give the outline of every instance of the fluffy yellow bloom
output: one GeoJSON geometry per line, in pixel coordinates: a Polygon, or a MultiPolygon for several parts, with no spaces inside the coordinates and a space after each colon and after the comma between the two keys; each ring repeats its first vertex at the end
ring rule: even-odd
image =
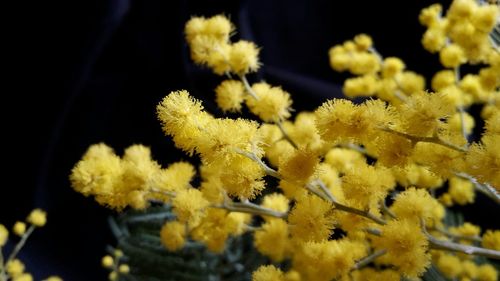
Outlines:
{"type": "Polygon", "coordinates": [[[316,171],[319,163],[319,159],[317,155],[312,151],[299,149],[295,151],[289,155],[281,159],[279,167],[279,172],[285,180],[298,184],[304,184],[309,181],[316,171]]]}
{"type": "Polygon", "coordinates": [[[204,243],[210,251],[217,253],[221,252],[225,249],[226,241],[230,234],[235,232],[234,223],[228,219],[227,211],[220,209],[211,208],[207,210],[207,215],[202,219],[200,224],[190,232],[192,238],[197,241],[204,243]]]}
{"type": "Polygon", "coordinates": [[[258,124],[257,122],[241,119],[214,119],[203,127],[204,133],[204,140],[198,144],[197,150],[201,154],[203,161],[209,163],[213,161],[229,161],[229,158],[234,158],[238,156],[236,152],[239,150],[241,151],[257,153],[261,155],[262,151],[257,151],[255,143],[258,142],[259,135],[257,134],[258,124]]]}
{"type": "Polygon", "coordinates": [[[497,5],[491,4],[489,5],[482,5],[478,7],[472,15],[471,22],[475,28],[481,31],[486,33],[490,33],[493,28],[498,21],[499,10],[497,5]]]}
{"type": "Polygon", "coordinates": [[[343,89],[344,95],[351,98],[355,97],[364,96],[370,96],[374,95],[377,89],[377,78],[373,75],[366,75],[353,78],[349,78],[344,81],[343,89]]]}
{"type": "Polygon", "coordinates": [[[289,182],[285,180],[281,180],[278,187],[283,191],[283,193],[287,198],[292,199],[300,198],[304,196],[307,192],[304,186],[289,182]]]}
{"type": "Polygon", "coordinates": [[[351,60],[349,71],[356,75],[374,74],[379,70],[381,66],[381,62],[380,62],[378,57],[374,54],[366,52],[361,52],[357,53],[352,53],[351,56],[352,62],[351,60]]]}
{"type": "Polygon", "coordinates": [[[119,267],[118,271],[122,274],[126,274],[130,272],[130,267],[126,264],[121,264],[119,267]]]}
{"type": "Polygon", "coordinates": [[[485,128],[486,134],[491,135],[500,135],[500,111],[494,111],[489,118],[485,120],[485,128]]]}
{"type": "Polygon", "coordinates": [[[288,212],[289,208],[289,199],[287,199],[283,194],[275,193],[265,195],[262,201],[262,206],[271,209],[275,210],[279,212],[288,212]]]}
{"type": "Polygon", "coordinates": [[[316,196],[308,195],[297,199],[296,204],[289,214],[288,219],[290,226],[290,231],[292,238],[301,241],[325,241],[330,235],[333,228],[333,219],[330,212],[333,207],[331,204],[316,196]]]}
{"type": "Polygon", "coordinates": [[[191,224],[195,226],[204,215],[203,210],[205,208],[210,204],[203,196],[200,190],[192,188],[177,191],[176,196],[172,200],[173,211],[177,217],[180,222],[186,222],[191,224]]]}
{"type": "Polygon", "coordinates": [[[419,15],[419,22],[423,25],[429,27],[434,25],[439,19],[441,15],[442,9],[442,8],[441,4],[436,3],[431,5],[430,6],[423,9],[421,11],[419,15]]]}
{"type": "Polygon", "coordinates": [[[462,19],[471,17],[476,11],[478,7],[477,3],[473,0],[454,0],[449,8],[447,13],[447,17],[451,18],[462,19]]]}
{"type": "Polygon", "coordinates": [[[400,59],[396,57],[387,57],[386,59],[385,57],[382,67],[382,77],[387,78],[391,78],[396,76],[396,74],[400,73],[405,69],[405,65],[403,61],[400,59]]]}
{"type": "Polygon", "coordinates": [[[486,134],[481,140],[482,144],[473,144],[466,156],[466,163],[468,167],[468,172],[476,177],[480,182],[487,182],[494,186],[498,190],[500,190],[500,135],[492,135],[486,134]]]}
{"type": "Polygon", "coordinates": [[[405,187],[414,186],[420,188],[427,188],[427,189],[440,187],[443,183],[443,179],[434,173],[430,171],[427,167],[412,163],[402,168],[393,168],[392,171],[398,183],[405,187]]]}
{"type": "Polygon", "coordinates": [[[231,45],[229,57],[229,63],[232,72],[236,73],[239,75],[243,75],[248,73],[257,71],[260,65],[258,57],[260,51],[254,43],[249,41],[241,40],[231,45]]]}
{"type": "Polygon", "coordinates": [[[327,281],[332,280],[346,276],[353,267],[356,261],[366,254],[366,250],[363,244],[352,241],[345,238],[336,240],[317,242],[305,242],[302,247],[296,251],[293,260],[293,268],[299,272],[304,280],[327,281]]]}
{"type": "Polygon", "coordinates": [[[25,269],[25,265],[18,259],[15,259],[10,261],[5,265],[5,269],[8,274],[13,278],[20,277],[18,276],[22,275],[25,269]]]}
{"type": "Polygon", "coordinates": [[[166,134],[172,136],[177,147],[178,147],[190,154],[192,154],[197,146],[202,140],[202,130],[211,119],[203,110],[201,102],[192,98],[186,90],[172,92],[166,96],[157,107],[157,115],[163,126],[163,129],[166,134]]]}
{"type": "Polygon", "coordinates": [[[395,186],[395,181],[390,171],[383,168],[376,168],[367,164],[353,167],[352,169],[345,172],[345,175],[341,178],[342,182],[342,187],[345,198],[349,200],[352,204],[358,208],[364,209],[368,209],[372,204],[376,204],[386,197],[388,191],[395,186]]]}
{"type": "Polygon", "coordinates": [[[467,222],[457,227],[450,227],[449,230],[451,233],[460,235],[464,236],[475,237],[479,236],[481,229],[480,231],[480,227],[467,222]]]}
{"type": "Polygon", "coordinates": [[[350,67],[351,61],[352,61],[350,56],[346,49],[342,46],[340,45],[336,45],[329,49],[329,58],[330,66],[335,70],[341,72],[346,70],[350,67]]]}
{"type": "Polygon", "coordinates": [[[470,74],[468,74],[464,76],[460,82],[460,89],[466,93],[469,94],[474,97],[475,100],[483,102],[487,100],[488,98],[488,92],[484,90],[480,80],[479,76],[470,74]]]}
{"type": "Polygon", "coordinates": [[[325,157],[324,161],[336,169],[340,172],[344,172],[351,169],[356,166],[366,164],[366,159],[364,155],[358,151],[346,148],[334,148],[329,150],[325,157]]]}
{"type": "Polygon", "coordinates": [[[466,62],[466,59],[465,54],[461,47],[455,44],[451,44],[449,45],[444,47],[440,52],[440,61],[443,66],[449,68],[455,68],[466,62]]]}
{"type": "Polygon", "coordinates": [[[406,138],[389,133],[382,132],[369,142],[365,142],[365,146],[368,152],[372,154],[378,159],[378,163],[388,167],[399,166],[405,166],[410,158],[413,151],[414,145],[411,141],[406,138]]]}
{"type": "Polygon", "coordinates": [[[457,133],[461,133],[462,131],[462,125],[467,135],[471,134],[475,124],[474,118],[471,115],[466,112],[462,113],[464,114],[458,113],[456,113],[451,116],[447,121],[448,121],[446,128],[452,131],[457,133]],[[463,121],[462,123],[462,119],[463,117],[463,121]]]}
{"type": "Polygon", "coordinates": [[[105,268],[111,268],[113,266],[114,262],[114,260],[112,256],[108,255],[107,255],[103,257],[101,261],[101,265],[105,268]]]}
{"type": "Polygon", "coordinates": [[[256,115],[265,122],[275,122],[287,119],[290,115],[290,109],[292,102],[290,95],[279,87],[272,87],[268,84],[264,82],[256,83],[251,86],[258,98],[248,95],[246,97],[246,104],[252,113],[256,115]]]}
{"type": "Polygon", "coordinates": [[[462,263],[462,277],[470,278],[471,280],[477,278],[478,266],[473,262],[469,260],[463,260],[462,263]]]}
{"type": "Polygon", "coordinates": [[[21,236],[26,232],[26,224],[23,222],[18,221],[14,224],[13,228],[13,231],[16,235],[21,236]]]}
{"type": "Polygon", "coordinates": [[[123,172],[120,158],[116,155],[110,147],[102,143],[90,146],[80,162],[78,162],[72,170],[70,177],[72,188],[86,196],[97,193],[106,194],[111,194],[117,181],[119,181],[123,172]]]}
{"type": "MultiPolygon", "coordinates": [[[[265,187],[265,182],[263,178],[265,174],[261,166],[254,161],[244,156],[238,155],[226,161],[220,165],[218,171],[217,176],[222,184],[222,186],[228,195],[242,199],[254,199],[265,187]]],[[[219,165],[219,163],[215,164],[219,165]]]]}
{"type": "Polygon", "coordinates": [[[125,186],[126,184],[125,190],[145,190],[155,188],[153,185],[153,180],[156,174],[158,174],[161,166],[156,161],[152,160],[150,148],[140,145],[132,145],[126,149],[122,160],[122,165],[124,170],[122,179],[125,186]]]}
{"type": "Polygon", "coordinates": [[[288,227],[287,223],[283,220],[279,219],[274,219],[266,222],[262,224],[261,228],[254,232],[254,244],[257,250],[264,255],[268,257],[275,262],[281,262],[285,257],[286,252],[288,244],[288,235],[289,237],[288,227]]]}
{"type": "Polygon", "coordinates": [[[31,212],[26,219],[29,223],[38,227],[42,227],[46,224],[47,220],[47,217],[46,212],[41,209],[37,209],[39,208],[32,210],[31,212]]]}
{"type": "Polygon", "coordinates": [[[155,174],[153,179],[155,189],[166,191],[175,191],[183,189],[189,187],[191,181],[196,174],[195,169],[190,163],[186,162],[176,162],[169,165],[166,169],[162,169],[155,174]]]}
{"type": "Polygon", "coordinates": [[[470,181],[454,177],[449,180],[449,188],[448,192],[453,200],[455,202],[460,205],[464,205],[469,203],[473,203],[475,198],[475,192],[473,184],[470,181]]]}
{"type": "Polygon", "coordinates": [[[487,67],[489,68],[482,68],[479,73],[479,74],[481,85],[485,90],[490,91],[494,91],[496,88],[500,86],[500,82],[499,73],[498,69],[496,69],[492,67],[487,67]]]}
{"type": "MultiPolygon", "coordinates": [[[[161,243],[170,251],[176,251],[182,248],[186,241],[186,224],[176,221],[171,221],[164,224],[161,229],[160,233],[161,243]]],[[[104,259],[103,262],[104,264],[104,259]]]]}
{"type": "Polygon", "coordinates": [[[355,271],[352,272],[353,281],[369,281],[374,280],[395,281],[399,281],[401,278],[400,274],[397,271],[389,269],[381,270],[377,270],[373,268],[369,267],[368,267],[363,268],[363,269],[355,271]]]}
{"type": "Polygon", "coordinates": [[[386,107],[384,102],[377,100],[371,100],[362,105],[355,105],[350,101],[342,99],[334,99],[326,102],[315,111],[317,128],[321,136],[324,140],[332,142],[341,141],[354,141],[358,142],[370,139],[377,132],[379,127],[386,124],[391,121],[393,116],[391,108],[386,107]]]}
{"type": "Polygon", "coordinates": [[[293,141],[297,144],[298,147],[305,148],[315,151],[321,154],[325,153],[330,147],[325,144],[322,140],[315,125],[315,117],[314,113],[310,112],[306,112],[302,111],[296,116],[293,124],[288,122],[284,123],[285,130],[293,141]]]}
{"type": "Polygon", "coordinates": [[[483,247],[500,251],[500,231],[498,230],[493,231],[491,230],[487,230],[483,236],[482,239],[482,245],[483,247]]]}
{"type": "Polygon", "coordinates": [[[415,278],[423,274],[430,263],[430,256],[427,252],[428,243],[427,239],[421,230],[419,222],[407,220],[393,220],[381,227],[382,235],[379,237],[373,237],[373,244],[378,249],[384,249],[388,251],[383,257],[385,262],[396,266],[399,272],[408,277],[415,278]]]}
{"type": "Polygon", "coordinates": [[[354,37],[354,42],[356,46],[357,50],[361,51],[365,51],[372,47],[373,43],[372,39],[369,35],[365,34],[359,34],[354,37]]]}
{"type": "Polygon", "coordinates": [[[439,222],[444,216],[444,214],[436,213],[436,209],[440,208],[439,202],[431,196],[427,190],[411,188],[397,195],[391,209],[394,212],[398,218],[410,221],[414,223],[420,223],[420,219],[426,219],[428,224],[439,222]]]}
{"type": "MultiPolygon", "coordinates": [[[[422,165],[428,166],[432,172],[436,174],[445,178],[448,178],[452,176],[454,170],[459,170],[463,169],[463,153],[453,149],[448,148],[437,144],[420,142],[416,144],[412,158],[414,161],[422,165]]],[[[463,137],[460,134],[459,138],[460,142],[458,145],[462,144],[464,141],[463,137]]]]}
{"type": "Polygon", "coordinates": [[[23,273],[18,276],[12,279],[12,281],[33,281],[33,278],[31,274],[27,273],[23,273]]]}
{"type": "Polygon", "coordinates": [[[3,247],[7,242],[9,233],[7,228],[2,224],[0,224],[0,247],[3,247]]]}
{"type": "Polygon", "coordinates": [[[261,265],[257,270],[252,273],[252,281],[285,281],[285,278],[283,272],[279,269],[277,268],[273,265],[261,265]]]}
{"type": "Polygon", "coordinates": [[[432,27],[428,29],[427,29],[422,38],[421,42],[424,48],[428,51],[432,53],[436,53],[444,47],[446,43],[446,38],[444,30],[438,25],[436,25],[432,27]]]}
{"type": "Polygon", "coordinates": [[[241,105],[244,100],[244,96],[245,92],[244,87],[241,81],[233,80],[225,80],[215,89],[216,95],[216,102],[219,108],[221,108],[224,112],[228,111],[229,112],[239,112],[241,109],[241,105]]]}
{"type": "Polygon", "coordinates": [[[453,70],[442,70],[435,73],[431,81],[431,86],[434,91],[439,91],[447,87],[455,84],[456,82],[456,76],[453,70]]]}
{"type": "Polygon", "coordinates": [[[497,281],[498,279],[498,273],[495,269],[491,264],[484,264],[480,266],[479,266],[478,270],[477,279],[479,281],[497,281]]]}
{"type": "Polygon", "coordinates": [[[462,265],[460,259],[456,256],[448,254],[442,254],[438,259],[436,264],[440,272],[444,274],[446,277],[451,279],[455,278],[462,273],[462,265]]]}
{"type": "Polygon", "coordinates": [[[417,92],[410,96],[407,102],[402,105],[400,112],[401,118],[406,121],[405,130],[408,133],[421,136],[429,136],[436,132],[439,127],[442,123],[439,119],[445,118],[453,114],[455,110],[452,105],[444,101],[441,94],[429,94],[425,92],[417,92]]]}
{"type": "Polygon", "coordinates": [[[248,224],[251,224],[252,220],[252,216],[251,214],[236,212],[230,212],[227,216],[227,230],[230,234],[237,235],[241,235],[248,230],[248,224]]]}
{"type": "Polygon", "coordinates": [[[202,35],[209,36],[213,37],[222,42],[227,41],[231,32],[234,28],[232,24],[225,16],[221,15],[216,15],[216,16],[206,19],[202,17],[193,17],[187,22],[185,26],[185,30],[186,38],[189,43],[197,36],[202,35]]]}
{"type": "Polygon", "coordinates": [[[283,139],[276,142],[272,145],[266,150],[266,158],[268,159],[272,166],[277,167],[278,167],[281,160],[285,155],[289,155],[293,153],[296,149],[291,145],[289,141],[283,139]]]}

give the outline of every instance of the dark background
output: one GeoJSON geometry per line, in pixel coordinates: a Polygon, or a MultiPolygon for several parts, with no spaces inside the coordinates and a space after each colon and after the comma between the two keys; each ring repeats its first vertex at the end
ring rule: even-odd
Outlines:
{"type": "MultiPolygon", "coordinates": [[[[2,174],[5,179],[0,196],[0,221],[10,227],[16,219],[23,219],[34,206],[48,210],[48,225],[41,230],[37,230],[21,256],[39,279],[57,273],[67,280],[106,280],[105,272],[99,266],[106,245],[114,242],[106,223],[109,212],[89,198],[85,198],[70,188],[68,177],[71,169],[91,143],[104,142],[114,147],[119,154],[129,145],[139,143],[151,146],[155,158],[163,163],[188,158],[173,148],[171,141],[164,136],[155,115],[155,105],[172,90],[186,89],[202,100],[209,111],[219,114],[213,103],[213,90],[221,78],[191,63],[183,36],[183,24],[193,15],[209,16],[220,13],[229,15],[239,30],[235,37],[252,40],[262,47],[261,60],[264,64],[258,74],[249,76],[252,81],[264,79],[271,83],[281,85],[293,95],[295,110],[312,110],[328,98],[340,96],[340,86],[347,75],[334,72],[328,65],[328,48],[363,32],[372,35],[377,49],[385,56],[397,56],[404,59],[409,69],[427,75],[440,68],[436,56],[426,53],[419,45],[424,28],[417,23],[419,10],[435,1],[410,1],[254,0],[200,1],[156,0],[140,1],[118,0],[60,2],[32,9],[33,19],[28,20],[28,27],[17,33],[14,46],[22,45],[19,51],[24,61],[11,71],[22,80],[3,107],[13,107],[17,114],[4,116],[4,160],[7,165],[2,174]]],[[[487,221],[487,216],[479,216],[479,223],[487,221]]]]}

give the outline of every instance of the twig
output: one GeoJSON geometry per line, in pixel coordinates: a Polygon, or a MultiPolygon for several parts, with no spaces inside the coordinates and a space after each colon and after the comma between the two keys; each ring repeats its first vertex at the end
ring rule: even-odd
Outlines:
{"type": "Polygon", "coordinates": [[[425,142],[438,144],[460,152],[467,152],[468,150],[467,148],[461,147],[449,142],[442,139],[438,136],[427,137],[417,136],[412,135],[402,132],[397,131],[390,128],[385,127],[381,127],[380,130],[394,134],[408,139],[414,142],[425,142]]]}
{"type": "Polygon", "coordinates": [[[251,87],[245,75],[240,75],[240,80],[243,82],[245,89],[247,92],[249,94],[254,98],[257,100],[259,100],[259,98],[257,94],[255,92],[251,87]]]}
{"type": "Polygon", "coordinates": [[[434,227],[433,229],[453,239],[454,240],[467,240],[479,243],[483,242],[481,241],[483,240],[479,237],[475,236],[468,236],[456,234],[452,233],[447,230],[443,228],[438,227],[434,227]]]}
{"type": "Polygon", "coordinates": [[[361,210],[344,205],[340,203],[335,199],[333,195],[323,182],[320,180],[316,181],[321,190],[325,195],[328,200],[329,201],[334,205],[337,210],[348,212],[362,216],[371,220],[381,225],[385,225],[386,221],[370,213],[371,212],[361,210]]]}
{"type": "Polygon", "coordinates": [[[15,246],[8,258],[6,262],[6,264],[15,259],[15,258],[25,244],[30,235],[31,235],[36,227],[35,225],[30,225],[30,226],[24,234],[22,235],[20,240],[15,246]]]}
{"type": "Polygon", "coordinates": [[[477,190],[487,196],[498,204],[500,204],[500,193],[492,186],[488,184],[484,184],[480,183],[477,179],[470,175],[466,173],[460,172],[455,173],[455,175],[460,178],[468,180],[473,184],[476,189],[477,190]]]}
{"type": "Polygon", "coordinates": [[[295,149],[298,149],[298,147],[296,143],[292,140],[287,132],[284,127],[281,121],[277,121],[276,124],[279,128],[283,135],[283,138],[289,142],[295,149]]]}
{"type": "Polygon", "coordinates": [[[258,215],[270,216],[278,218],[286,218],[287,214],[286,212],[280,212],[254,204],[250,202],[234,202],[225,202],[222,204],[216,205],[212,205],[212,207],[217,208],[225,209],[229,211],[247,213],[258,215]]]}
{"type": "Polygon", "coordinates": [[[465,111],[463,107],[464,106],[459,106],[458,109],[460,118],[461,126],[461,130],[463,138],[467,141],[468,141],[468,136],[465,124],[465,111]]]}
{"type": "Polygon", "coordinates": [[[380,203],[381,208],[383,212],[389,216],[390,218],[394,219],[398,218],[397,217],[388,207],[385,202],[385,199],[382,199],[380,203]]]}
{"type": "Polygon", "coordinates": [[[369,255],[359,260],[355,265],[353,269],[353,270],[357,270],[360,269],[374,261],[377,258],[387,253],[387,250],[383,249],[384,250],[380,250],[376,251],[369,255]]]}
{"type": "Polygon", "coordinates": [[[275,170],[274,169],[270,167],[265,163],[258,157],[253,153],[248,152],[238,149],[234,150],[241,155],[245,156],[259,164],[263,169],[267,175],[274,177],[278,179],[282,179],[281,175],[275,170]]]}

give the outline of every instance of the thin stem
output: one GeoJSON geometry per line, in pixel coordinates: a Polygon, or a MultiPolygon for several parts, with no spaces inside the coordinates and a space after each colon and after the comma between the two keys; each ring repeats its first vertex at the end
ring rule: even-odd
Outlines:
{"type": "Polygon", "coordinates": [[[465,253],[465,254],[483,256],[495,259],[500,259],[500,251],[473,246],[467,245],[462,244],[449,241],[443,240],[438,239],[430,234],[427,230],[425,224],[425,220],[421,219],[422,230],[428,239],[430,248],[434,249],[465,253]]]}
{"type": "Polygon", "coordinates": [[[382,233],[379,229],[371,228],[366,228],[363,230],[370,234],[377,236],[381,236],[382,234],[382,233]]]}
{"type": "Polygon", "coordinates": [[[19,252],[25,244],[27,240],[32,233],[36,227],[35,225],[30,225],[30,226],[24,234],[22,235],[20,240],[15,246],[8,258],[6,262],[6,264],[15,259],[15,258],[19,252]]]}
{"type": "Polygon", "coordinates": [[[395,214],[390,210],[386,204],[384,199],[382,199],[380,203],[381,208],[383,212],[389,216],[390,218],[395,219],[397,218],[395,214]]]}
{"type": "Polygon", "coordinates": [[[456,234],[450,232],[446,229],[439,227],[438,227],[433,228],[433,229],[453,239],[454,240],[467,240],[479,243],[483,242],[481,241],[483,240],[479,237],[475,236],[467,236],[456,234]]]}
{"type": "Polygon", "coordinates": [[[456,176],[470,181],[478,191],[482,193],[487,196],[498,204],[500,204],[500,193],[492,186],[488,184],[484,184],[480,183],[477,179],[470,175],[465,173],[459,172],[454,174],[456,175],[456,176]]]}
{"type": "Polygon", "coordinates": [[[343,211],[351,213],[356,214],[369,219],[380,225],[385,225],[386,221],[370,213],[371,212],[361,210],[344,205],[340,203],[335,199],[333,195],[323,182],[321,180],[317,180],[318,185],[323,193],[324,193],[327,199],[334,205],[337,210],[343,211]]]}
{"type": "Polygon", "coordinates": [[[425,142],[438,144],[449,148],[460,152],[467,152],[468,150],[467,148],[461,147],[449,142],[442,139],[439,136],[425,137],[411,135],[406,133],[397,131],[390,128],[384,127],[383,128],[379,128],[383,131],[391,133],[408,139],[414,142],[425,142]]]}
{"type": "Polygon", "coordinates": [[[248,213],[257,215],[270,216],[278,218],[285,218],[288,214],[285,212],[280,212],[257,205],[249,202],[225,202],[219,205],[214,205],[211,207],[225,209],[229,211],[236,212],[248,213]]]}
{"type": "Polygon", "coordinates": [[[258,95],[255,92],[251,87],[245,75],[241,75],[239,76],[244,85],[245,89],[247,92],[249,94],[254,98],[257,100],[259,99],[258,95]]]}
{"type": "Polygon", "coordinates": [[[0,249],[0,281],[7,281],[7,277],[5,267],[3,253],[1,246],[0,249]]]}
{"type": "Polygon", "coordinates": [[[357,270],[362,268],[366,266],[372,262],[379,257],[387,253],[387,250],[383,249],[384,250],[378,250],[367,256],[359,260],[355,265],[353,269],[353,270],[357,270]]]}
{"type": "Polygon", "coordinates": [[[234,150],[241,155],[245,156],[259,164],[263,169],[267,175],[271,176],[278,179],[282,179],[281,175],[275,170],[274,169],[270,167],[265,163],[258,157],[253,153],[251,153],[238,149],[234,150]]]}
{"type": "Polygon", "coordinates": [[[429,234],[427,234],[429,240],[430,248],[450,251],[459,252],[471,255],[476,255],[483,256],[495,259],[500,259],[500,251],[497,251],[489,249],[467,245],[465,245],[449,241],[441,240],[438,239],[429,234]]]}
{"type": "Polygon", "coordinates": [[[284,139],[288,141],[295,149],[298,149],[298,147],[296,143],[292,140],[287,132],[284,127],[281,121],[277,121],[276,124],[279,128],[283,135],[284,139]]]}

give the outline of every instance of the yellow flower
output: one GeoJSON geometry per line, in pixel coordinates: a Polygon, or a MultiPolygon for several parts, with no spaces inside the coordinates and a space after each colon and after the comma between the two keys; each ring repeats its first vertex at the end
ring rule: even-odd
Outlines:
{"type": "Polygon", "coordinates": [[[5,265],[5,269],[8,274],[13,278],[15,278],[19,277],[23,274],[25,269],[25,265],[18,259],[15,259],[10,261],[5,265]]]}
{"type": "Polygon", "coordinates": [[[241,105],[244,100],[244,96],[245,92],[242,82],[235,80],[225,80],[215,89],[216,95],[216,102],[219,107],[225,112],[239,112],[241,109],[241,105]]]}
{"type": "Polygon", "coordinates": [[[130,271],[130,267],[126,264],[121,264],[119,267],[118,271],[122,274],[128,274],[130,271]]]}
{"type": "Polygon", "coordinates": [[[366,52],[360,52],[358,53],[352,53],[351,56],[352,61],[351,61],[349,70],[353,74],[358,75],[373,74],[377,72],[381,67],[381,63],[378,57],[374,54],[366,52]]]}
{"type": "Polygon", "coordinates": [[[483,247],[495,250],[500,251],[500,230],[494,230],[496,231],[488,230],[487,230],[483,236],[482,239],[482,245],[483,247]]]}
{"type": "Polygon", "coordinates": [[[428,27],[432,26],[438,21],[441,16],[442,8],[441,4],[436,3],[429,6],[421,10],[419,17],[419,20],[421,24],[428,27]]]}
{"type": "Polygon", "coordinates": [[[114,260],[112,256],[108,255],[107,255],[103,257],[101,261],[101,265],[105,268],[111,268],[114,264],[114,260]]]}
{"type": "Polygon", "coordinates": [[[491,264],[484,264],[480,266],[479,265],[477,279],[479,281],[497,281],[498,277],[498,273],[495,269],[491,264]]]}
{"type": "Polygon", "coordinates": [[[27,273],[23,273],[18,276],[12,279],[12,281],[33,281],[33,278],[31,274],[27,273]]]}
{"type": "Polygon", "coordinates": [[[273,265],[261,265],[257,270],[252,273],[252,281],[285,281],[283,272],[279,269],[277,268],[273,265]]]}
{"type": "Polygon", "coordinates": [[[43,280],[44,281],[63,281],[63,279],[58,276],[49,276],[48,278],[43,280]]]}
{"type": "Polygon", "coordinates": [[[449,8],[448,12],[447,13],[447,17],[451,18],[455,18],[458,20],[463,19],[461,20],[471,17],[475,12],[478,7],[477,3],[473,0],[454,0],[449,8]]]}
{"type": "Polygon", "coordinates": [[[254,43],[249,41],[241,40],[231,45],[229,56],[229,64],[231,68],[231,71],[239,75],[243,75],[248,73],[257,71],[260,65],[258,56],[260,51],[254,43]]]}
{"type": "Polygon", "coordinates": [[[200,191],[196,189],[192,188],[188,188],[177,192],[175,197],[172,200],[173,211],[176,215],[179,221],[184,223],[188,223],[191,225],[197,225],[199,221],[204,215],[203,211],[210,203],[205,199],[200,191]]]}
{"type": "Polygon", "coordinates": [[[294,254],[293,261],[293,268],[300,273],[304,280],[327,281],[335,279],[339,279],[346,276],[354,266],[355,262],[366,254],[366,249],[364,245],[345,238],[342,239],[318,242],[307,242],[303,244],[301,248],[297,249],[294,254]]]}
{"type": "Polygon", "coordinates": [[[478,144],[476,143],[471,146],[466,156],[466,161],[469,173],[475,176],[480,182],[487,182],[494,186],[498,190],[500,190],[500,135],[493,135],[485,134],[481,140],[482,144],[478,144]]]}
{"type": "Polygon", "coordinates": [[[420,223],[407,220],[391,220],[385,225],[381,227],[382,235],[379,237],[373,237],[373,244],[378,249],[384,249],[388,251],[383,257],[383,262],[395,265],[400,273],[410,278],[416,278],[422,275],[430,263],[430,256],[427,252],[428,243],[427,239],[420,229],[420,223]]]}
{"type": "Polygon", "coordinates": [[[447,254],[445,254],[440,256],[437,262],[437,266],[440,272],[444,274],[447,278],[453,279],[460,275],[462,271],[462,265],[459,258],[453,255],[447,254]]]}
{"type": "Polygon", "coordinates": [[[396,57],[388,57],[384,59],[384,60],[382,68],[382,77],[387,78],[391,78],[396,76],[396,74],[400,73],[405,69],[405,65],[403,61],[400,59],[396,57]]]}
{"type": "Polygon", "coordinates": [[[40,209],[34,209],[28,216],[26,221],[38,227],[43,227],[46,223],[47,220],[46,215],[47,217],[46,212],[40,209]]]}
{"type": "Polygon", "coordinates": [[[26,232],[26,224],[23,222],[18,221],[14,224],[13,228],[13,231],[16,235],[21,236],[26,232]]]}
{"type": "Polygon", "coordinates": [[[317,155],[313,151],[299,149],[281,159],[279,167],[279,172],[285,180],[298,184],[303,184],[307,183],[317,170],[319,159],[317,155]]]}
{"type": "Polygon", "coordinates": [[[2,224],[0,224],[0,247],[3,247],[7,242],[9,233],[7,228],[2,224]]]}
{"type": "Polygon", "coordinates": [[[207,210],[207,215],[202,219],[200,224],[190,232],[191,236],[194,240],[199,241],[205,244],[210,251],[217,253],[221,253],[225,248],[226,241],[229,235],[235,231],[234,227],[234,223],[228,219],[227,211],[220,209],[211,208],[207,210]]]}
{"type": "Polygon", "coordinates": [[[475,192],[473,184],[470,181],[454,177],[449,180],[449,188],[448,192],[453,200],[455,202],[460,205],[464,205],[468,203],[473,203],[475,198],[475,192]]]}
{"type": "Polygon", "coordinates": [[[340,172],[345,172],[359,165],[366,164],[366,159],[363,154],[355,150],[344,148],[334,148],[329,150],[325,157],[324,161],[336,169],[340,172]]]}
{"type": "Polygon", "coordinates": [[[280,212],[288,212],[289,208],[289,200],[282,194],[277,193],[273,193],[267,195],[263,197],[262,204],[262,206],[280,212]]]}
{"type": "Polygon", "coordinates": [[[268,84],[264,82],[252,84],[252,88],[258,98],[248,95],[246,97],[246,104],[252,113],[256,115],[265,122],[276,122],[281,121],[290,117],[290,111],[292,103],[289,93],[283,90],[279,87],[272,87],[268,84]]]}
{"type": "Polygon", "coordinates": [[[276,262],[280,262],[284,259],[288,244],[288,227],[287,223],[283,220],[279,219],[272,219],[262,224],[261,228],[254,232],[254,243],[255,247],[258,251],[264,255],[269,257],[272,261],[276,262]]]}
{"type": "Polygon", "coordinates": [[[487,5],[482,5],[477,8],[472,15],[471,21],[475,28],[481,31],[486,33],[490,33],[493,28],[498,21],[499,9],[497,5],[491,4],[490,5],[486,4],[487,5]]]}
{"type": "Polygon", "coordinates": [[[436,72],[433,77],[431,82],[432,88],[435,91],[439,91],[447,87],[455,84],[456,82],[456,76],[454,71],[452,70],[442,70],[437,72],[436,72]]]}
{"type": "Polygon", "coordinates": [[[365,51],[372,47],[373,43],[372,39],[369,35],[365,34],[359,34],[354,37],[354,42],[356,45],[357,50],[361,51],[365,51]]]}
{"type": "Polygon", "coordinates": [[[297,199],[296,205],[294,207],[291,211],[288,217],[288,221],[290,225],[290,231],[292,238],[301,241],[325,241],[330,235],[333,228],[333,219],[330,213],[333,207],[331,204],[316,196],[312,195],[307,195],[297,199]]]}
{"type": "Polygon", "coordinates": [[[444,47],[440,52],[440,61],[442,65],[448,68],[455,68],[466,62],[466,59],[465,54],[461,47],[455,44],[451,44],[449,45],[444,47]]]}
{"type": "MultiPolygon", "coordinates": [[[[186,225],[177,221],[172,221],[165,223],[161,229],[160,234],[161,241],[164,246],[170,251],[176,251],[182,248],[186,241],[186,225]]],[[[103,262],[104,264],[104,259],[103,262]]]]}
{"type": "Polygon", "coordinates": [[[410,221],[416,224],[420,223],[420,219],[424,219],[428,220],[427,223],[435,223],[440,221],[443,217],[433,211],[440,206],[439,202],[431,196],[427,190],[421,189],[410,188],[405,191],[397,195],[391,209],[395,213],[398,218],[410,221]]]}
{"type": "Polygon", "coordinates": [[[437,25],[430,28],[425,32],[422,38],[421,42],[424,48],[428,51],[432,53],[435,53],[439,51],[445,46],[446,42],[446,37],[443,29],[441,28],[437,25]]]}
{"type": "Polygon", "coordinates": [[[375,76],[369,74],[367,75],[361,76],[353,78],[349,78],[344,81],[343,89],[344,95],[351,98],[355,97],[364,96],[370,96],[374,95],[377,89],[377,80],[375,76]]]}

